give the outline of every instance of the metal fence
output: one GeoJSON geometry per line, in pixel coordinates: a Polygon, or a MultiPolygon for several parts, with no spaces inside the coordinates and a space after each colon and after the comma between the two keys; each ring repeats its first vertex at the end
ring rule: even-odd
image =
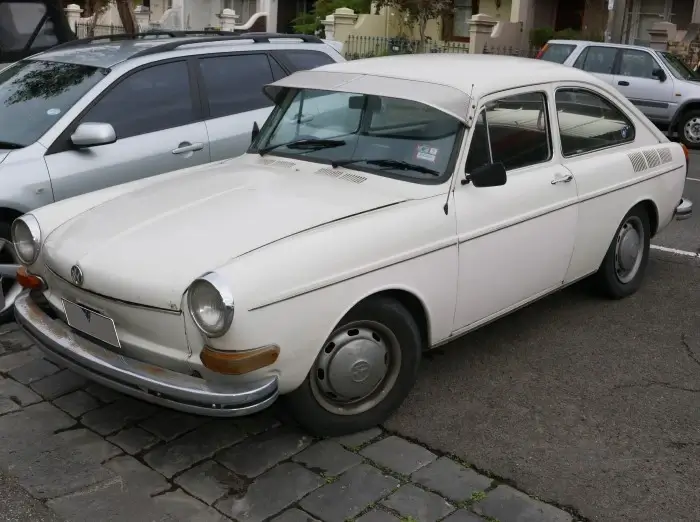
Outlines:
{"type": "Polygon", "coordinates": [[[104,36],[108,35],[121,34],[125,32],[123,26],[117,25],[94,25],[94,34],[90,34],[91,30],[91,23],[77,21],[75,27],[75,33],[78,38],[84,38],[94,36],[104,36]]]}
{"type": "Polygon", "coordinates": [[[421,45],[421,41],[398,37],[379,37],[350,35],[344,46],[345,58],[349,60],[382,56],[402,54],[433,53],[469,53],[469,47],[468,43],[435,41],[429,39],[421,45]]]}
{"type": "Polygon", "coordinates": [[[535,58],[540,49],[535,47],[522,49],[516,47],[506,46],[491,46],[486,44],[481,52],[484,54],[491,54],[535,58]]]}

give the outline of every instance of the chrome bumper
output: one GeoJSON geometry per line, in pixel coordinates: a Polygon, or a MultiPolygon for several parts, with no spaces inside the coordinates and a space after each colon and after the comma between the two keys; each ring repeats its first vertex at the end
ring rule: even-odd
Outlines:
{"type": "Polygon", "coordinates": [[[31,298],[29,292],[25,291],[15,300],[15,317],[18,323],[35,342],[48,358],[87,378],[121,392],[155,404],[190,413],[218,417],[235,417],[251,414],[269,407],[278,397],[277,377],[273,376],[259,382],[244,384],[234,387],[210,383],[202,379],[124,357],[75,334],[65,323],[51,318],[31,298]]]}
{"type": "Polygon", "coordinates": [[[689,219],[692,215],[692,210],[693,204],[691,200],[682,197],[674,212],[674,216],[676,220],[682,220],[689,219]]]}

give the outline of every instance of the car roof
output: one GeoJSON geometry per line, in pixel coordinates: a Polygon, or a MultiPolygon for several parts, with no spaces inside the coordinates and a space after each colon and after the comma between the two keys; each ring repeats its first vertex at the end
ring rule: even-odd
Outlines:
{"type": "Polygon", "coordinates": [[[127,38],[111,41],[104,38],[98,38],[91,41],[76,41],[57,46],[44,52],[33,55],[28,59],[52,61],[105,68],[109,68],[147,52],[152,52],[151,56],[160,58],[169,56],[160,53],[158,48],[162,47],[164,53],[173,54],[200,54],[257,49],[262,50],[288,48],[292,45],[296,48],[303,49],[325,47],[334,49],[319,39],[311,44],[299,39],[304,35],[276,35],[267,42],[254,42],[255,33],[249,36],[232,34],[228,36],[185,36],[131,39],[127,38]]]}
{"type": "Polygon", "coordinates": [[[649,52],[654,52],[654,49],[647,46],[623,44],[582,40],[570,40],[554,39],[548,41],[547,44],[577,45],[592,45],[606,47],[623,48],[630,49],[643,50],[649,52]]]}

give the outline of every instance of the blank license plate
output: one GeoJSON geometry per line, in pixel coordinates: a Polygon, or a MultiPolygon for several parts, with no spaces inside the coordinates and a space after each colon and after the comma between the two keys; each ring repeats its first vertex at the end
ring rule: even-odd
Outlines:
{"type": "Polygon", "coordinates": [[[63,304],[69,326],[92,337],[117,348],[121,348],[113,320],[108,317],[83,307],[67,300],[63,299],[63,304]]]}

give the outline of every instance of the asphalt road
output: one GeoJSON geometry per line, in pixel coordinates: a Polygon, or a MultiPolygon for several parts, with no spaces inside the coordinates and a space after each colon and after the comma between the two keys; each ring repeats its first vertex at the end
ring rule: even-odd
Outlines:
{"type": "MultiPolygon", "coordinates": [[[[456,454],[479,468],[513,482],[516,486],[545,501],[571,507],[588,520],[604,521],[667,522],[698,521],[700,514],[700,412],[700,260],[691,254],[700,250],[700,209],[692,219],[674,223],[652,243],[667,250],[687,251],[685,255],[672,254],[658,248],[653,251],[644,287],[633,297],[615,302],[597,298],[585,283],[571,287],[449,345],[426,362],[415,391],[385,427],[438,449],[456,454]]],[[[687,180],[686,195],[700,205],[700,181],[687,180]]],[[[693,155],[689,177],[700,180],[700,154],[693,155]]]]}

